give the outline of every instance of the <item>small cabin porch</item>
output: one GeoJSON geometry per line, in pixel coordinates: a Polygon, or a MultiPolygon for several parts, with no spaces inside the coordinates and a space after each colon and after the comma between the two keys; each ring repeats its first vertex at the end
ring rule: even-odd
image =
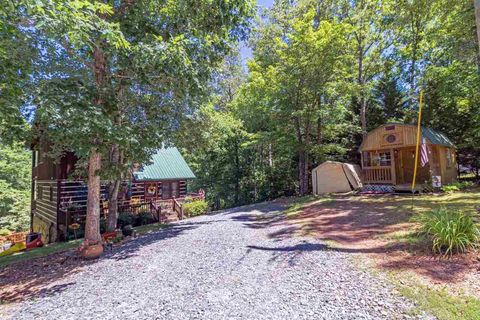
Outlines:
{"type": "MultiPolygon", "coordinates": [[[[365,151],[361,153],[362,163],[362,176],[364,184],[383,184],[400,186],[402,185],[411,186],[413,177],[415,158],[415,147],[406,147],[404,148],[394,148],[387,150],[377,150],[365,151]]],[[[430,179],[430,161],[423,168],[420,164],[420,160],[418,160],[417,171],[417,183],[424,183],[430,179]]],[[[434,162],[433,169],[440,169],[434,162]]],[[[432,170],[432,173],[435,174],[437,170],[432,170]]]]}
{"type": "MultiPolygon", "coordinates": [[[[362,181],[364,185],[372,185],[395,186],[395,191],[405,186],[408,190],[411,186],[414,174],[417,133],[417,126],[401,124],[386,124],[368,133],[364,139],[359,149],[361,155],[362,181]]],[[[456,162],[454,145],[442,134],[429,128],[422,128],[422,146],[427,149],[428,161],[422,167],[420,157],[418,157],[416,183],[419,187],[427,183],[431,183],[433,179],[441,184],[451,183],[456,180],[456,162]]]]}

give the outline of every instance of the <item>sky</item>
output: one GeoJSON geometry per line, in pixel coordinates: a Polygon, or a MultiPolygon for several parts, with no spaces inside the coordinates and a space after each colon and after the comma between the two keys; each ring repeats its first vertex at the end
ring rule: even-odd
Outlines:
{"type": "MultiPolygon", "coordinates": [[[[240,45],[240,52],[242,59],[243,62],[245,63],[248,59],[252,57],[252,51],[247,45],[245,42],[240,45]]],[[[257,7],[264,7],[268,8],[272,6],[274,1],[275,0],[257,0],[257,7]]]]}

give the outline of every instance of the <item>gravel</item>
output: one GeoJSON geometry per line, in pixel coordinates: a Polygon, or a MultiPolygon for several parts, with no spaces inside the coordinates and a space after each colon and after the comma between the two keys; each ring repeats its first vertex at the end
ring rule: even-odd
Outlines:
{"type": "Polygon", "coordinates": [[[98,261],[85,267],[83,271],[69,276],[56,283],[52,289],[33,300],[25,302],[16,309],[13,319],[233,319],[433,319],[427,315],[412,312],[413,304],[399,295],[388,283],[353,265],[352,254],[328,249],[322,242],[311,238],[291,237],[281,238],[269,236],[289,227],[282,223],[272,223],[278,216],[279,204],[269,203],[234,209],[211,215],[194,218],[175,223],[165,229],[140,237],[107,254],[98,261]]]}

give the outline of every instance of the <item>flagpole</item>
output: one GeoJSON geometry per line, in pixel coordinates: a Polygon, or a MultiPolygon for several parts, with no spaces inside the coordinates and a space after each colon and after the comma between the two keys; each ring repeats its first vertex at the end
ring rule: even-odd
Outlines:
{"type": "Polygon", "coordinates": [[[416,184],[416,180],[418,163],[418,159],[419,149],[421,138],[421,125],[422,107],[423,91],[420,91],[419,106],[418,120],[417,129],[417,135],[416,148],[415,157],[414,168],[413,179],[411,189],[412,187],[412,194],[414,193],[414,189],[416,184]]]}

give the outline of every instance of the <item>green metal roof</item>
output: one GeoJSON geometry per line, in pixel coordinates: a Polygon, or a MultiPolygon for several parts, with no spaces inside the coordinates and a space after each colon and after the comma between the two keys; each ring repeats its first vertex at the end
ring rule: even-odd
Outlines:
{"type": "Polygon", "coordinates": [[[454,145],[444,134],[432,129],[428,128],[422,127],[422,137],[426,138],[427,139],[433,144],[441,145],[454,148],[454,145]]]}
{"type": "Polygon", "coordinates": [[[136,180],[165,180],[188,179],[193,179],[195,176],[184,159],[181,155],[177,148],[173,147],[159,149],[152,157],[152,163],[144,166],[139,170],[133,173],[136,180]]]}

